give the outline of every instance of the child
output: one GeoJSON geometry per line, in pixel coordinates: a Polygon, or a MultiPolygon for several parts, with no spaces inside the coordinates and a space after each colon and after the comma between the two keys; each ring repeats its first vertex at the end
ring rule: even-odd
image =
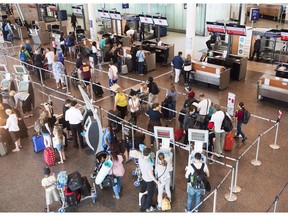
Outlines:
{"type": "Polygon", "coordinates": [[[49,167],[45,167],[44,169],[44,173],[45,177],[42,180],[42,185],[45,189],[46,204],[47,206],[44,210],[45,212],[49,212],[50,211],[49,207],[51,203],[52,205],[52,197],[55,201],[59,201],[61,205],[61,203],[58,191],[55,184],[56,184],[56,178],[54,174],[50,175],[51,173],[51,171],[49,167]]]}
{"type": "Polygon", "coordinates": [[[56,55],[57,48],[57,44],[55,39],[53,36],[52,41],[52,46],[54,50],[54,55],[56,55]]]}
{"type": "Polygon", "coordinates": [[[63,132],[61,127],[59,126],[54,126],[53,133],[54,137],[53,138],[53,147],[57,149],[58,152],[60,157],[60,162],[59,160],[58,164],[63,164],[66,159],[65,156],[64,147],[65,141],[65,137],[63,136],[63,132]]]}

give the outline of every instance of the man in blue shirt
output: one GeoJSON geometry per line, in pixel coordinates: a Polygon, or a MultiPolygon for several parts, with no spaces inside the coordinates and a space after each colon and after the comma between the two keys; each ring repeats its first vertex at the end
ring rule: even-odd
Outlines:
{"type": "Polygon", "coordinates": [[[143,66],[144,66],[145,56],[144,52],[142,48],[139,48],[141,49],[137,51],[136,56],[138,59],[138,64],[137,62],[138,66],[138,73],[142,76],[144,75],[143,66]]]}
{"type": "Polygon", "coordinates": [[[183,66],[184,61],[183,61],[182,57],[182,53],[181,51],[177,53],[179,54],[173,58],[172,62],[173,68],[175,71],[175,83],[178,83],[179,82],[179,78],[180,76],[181,70],[183,66]]]}

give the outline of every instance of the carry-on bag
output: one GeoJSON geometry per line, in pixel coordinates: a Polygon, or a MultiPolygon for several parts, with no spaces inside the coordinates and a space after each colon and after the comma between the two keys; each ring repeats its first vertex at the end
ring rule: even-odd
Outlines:
{"type": "Polygon", "coordinates": [[[77,171],[74,172],[68,175],[68,187],[71,191],[75,191],[81,188],[82,186],[82,181],[81,174],[77,171]]]}
{"type": "Polygon", "coordinates": [[[95,96],[96,97],[102,97],[102,96],[104,93],[102,88],[100,82],[95,83],[97,84],[93,83],[92,85],[92,89],[95,96]]]}
{"type": "Polygon", "coordinates": [[[234,140],[233,136],[231,132],[230,132],[228,133],[227,133],[225,138],[224,149],[225,151],[229,151],[232,150],[234,142],[234,140]]]}
{"type": "Polygon", "coordinates": [[[43,135],[33,135],[32,138],[33,148],[35,152],[39,152],[44,150],[45,148],[43,135]]]}
{"type": "Polygon", "coordinates": [[[48,147],[44,149],[44,162],[49,166],[53,166],[55,163],[55,153],[53,149],[53,148],[48,147]]]}
{"type": "Polygon", "coordinates": [[[90,185],[88,180],[86,176],[82,177],[82,185],[80,189],[81,195],[84,196],[90,196],[91,194],[91,185],[90,185]]]}
{"type": "Polygon", "coordinates": [[[8,150],[5,142],[1,141],[0,142],[0,156],[4,156],[8,154],[8,150]]]}
{"type": "Polygon", "coordinates": [[[81,199],[81,194],[78,190],[74,191],[69,190],[69,188],[67,188],[64,190],[64,194],[66,199],[67,204],[69,207],[73,207],[79,204],[81,199]]]}

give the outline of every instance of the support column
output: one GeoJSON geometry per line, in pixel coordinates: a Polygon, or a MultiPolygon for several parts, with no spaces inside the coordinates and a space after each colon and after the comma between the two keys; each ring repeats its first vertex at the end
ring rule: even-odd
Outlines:
{"type": "MultiPolygon", "coordinates": [[[[91,39],[93,40],[97,40],[97,24],[96,19],[97,19],[96,15],[97,13],[97,9],[96,4],[92,4],[88,3],[88,15],[90,34],[91,39]]],[[[88,25],[87,28],[88,30],[88,25]]]]}
{"type": "Polygon", "coordinates": [[[186,43],[185,58],[187,54],[190,54],[193,60],[194,56],[195,40],[196,16],[196,3],[187,3],[187,9],[186,14],[187,12],[186,21],[186,43]]]}
{"type": "Polygon", "coordinates": [[[246,21],[246,4],[241,4],[241,10],[240,21],[240,25],[245,25],[246,21]]]}

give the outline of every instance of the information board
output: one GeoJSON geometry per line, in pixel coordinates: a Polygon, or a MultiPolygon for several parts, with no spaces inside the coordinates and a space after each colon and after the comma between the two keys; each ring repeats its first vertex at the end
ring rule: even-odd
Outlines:
{"type": "Polygon", "coordinates": [[[207,27],[207,31],[209,32],[220,33],[225,33],[225,27],[223,23],[211,22],[206,22],[207,27]]]}
{"type": "Polygon", "coordinates": [[[288,30],[286,30],[282,29],[281,32],[281,36],[280,36],[282,41],[288,41],[288,30]]]}
{"type": "Polygon", "coordinates": [[[259,20],[260,16],[260,9],[258,8],[251,8],[250,11],[250,17],[249,15],[250,21],[255,21],[259,20]]]}
{"type": "Polygon", "coordinates": [[[143,23],[149,24],[153,24],[153,20],[151,16],[143,16],[139,15],[140,22],[143,23]]]}
{"type": "Polygon", "coordinates": [[[236,95],[233,93],[229,92],[228,94],[227,103],[227,111],[230,116],[234,116],[235,105],[235,101],[236,95]]]}
{"type": "Polygon", "coordinates": [[[100,17],[106,19],[110,19],[110,15],[108,11],[102,10],[98,10],[100,17]]]}
{"type": "Polygon", "coordinates": [[[208,143],[208,130],[193,129],[189,128],[188,131],[188,138],[189,142],[203,142],[208,143]]]}
{"type": "Polygon", "coordinates": [[[109,11],[109,12],[111,19],[118,20],[122,20],[122,18],[120,12],[113,11],[109,11]]]}
{"type": "Polygon", "coordinates": [[[72,6],[72,13],[74,13],[76,15],[83,15],[82,10],[80,7],[76,7],[72,6]]]}
{"type": "Polygon", "coordinates": [[[231,35],[235,35],[246,36],[246,27],[242,25],[230,24],[226,24],[226,33],[231,35]]]}
{"type": "Polygon", "coordinates": [[[153,16],[153,20],[155,25],[164,26],[168,26],[168,22],[166,18],[165,17],[161,17],[161,18],[156,17],[154,18],[153,16]]]}

